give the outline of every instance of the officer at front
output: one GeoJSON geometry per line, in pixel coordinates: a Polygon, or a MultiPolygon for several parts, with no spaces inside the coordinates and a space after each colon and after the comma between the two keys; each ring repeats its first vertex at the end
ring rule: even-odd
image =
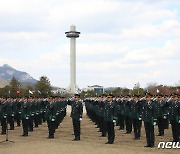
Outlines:
{"type": "Polygon", "coordinates": [[[80,96],[79,94],[75,94],[74,96],[74,100],[68,102],[68,105],[71,105],[71,115],[70,115],[72,119],[73,124],[73,128],[75,137],[73,141],[79,141],[80,139],[80,123],[82,119],[83,110],[83,106],[81,101],[80,100],[80,96]]]}

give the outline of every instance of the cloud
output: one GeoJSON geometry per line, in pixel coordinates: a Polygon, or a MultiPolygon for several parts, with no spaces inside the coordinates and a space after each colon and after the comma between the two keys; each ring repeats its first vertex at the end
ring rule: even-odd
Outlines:
{"type": "Polygon", "coordinates": [[[77,25],[77,31],[81,32],[80,36],[77,40],[77,74],[78,86],[83,87],[93,84],[100,84],[106,86],[121,86],[131,87],[139,81],[142,86],[151,81],[170,84],[177,82],[179,74],[175,68],[179,68],[180,28],[179,11],[178,7],[180,3],[175,0],[161,0],[157,1],[153,0],[136,0],[138,1],[130,0],[125,1],[123,0],[67,0],[33,0],[29,1],[17,0],[7,0],[5,1],[0,1],[0,54],[1,52],[0,62],[1,66],[6,63],[20,70],[26,71],[34,77],[38,78],[42,75],[47,75],[50,79],[53,85],[67,87],[69,82],[69,60],[70,58],[69,39],[65,37],[65,31],[68,31],[71,24],[77,25]]]}

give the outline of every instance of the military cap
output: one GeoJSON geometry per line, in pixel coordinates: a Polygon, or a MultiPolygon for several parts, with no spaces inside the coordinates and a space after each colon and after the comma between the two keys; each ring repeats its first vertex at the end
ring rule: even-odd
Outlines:
{"type": "Polygon", "coordinates": [[[147,92],[145,95],[145,97],[152,97],[153,95],[152,94],[147,92]]]}
{"type": "Polygon", "coordinates": [[[160,93],[156,96],[159,97],[164,97],[164,95],[160,93]]]}
{"type": "Polygon", "coordinates": [[[108,94],[107,97],[114,97],[114,95],[112,94],[108,94]]]}
{"type": "Polygon", "coordinates": [[[75,97],[79,97],[80,99],[80,94],[74,94],[75,97]]]}
{"type": "Polygon", "coordinates": [[[139,98],[141,96],[137,94],[133,96],[139,98]]]}
{"type": "Polygon", "coordinates": [[[98,97],[106,97],[108,95],[104,94],[102,94],[98,97]]]}
{"type": "Polygon", "coordinates": [[[174,93],[172,93],[171,96],[174,97],[178,97],[178,94],[174,93]]]}

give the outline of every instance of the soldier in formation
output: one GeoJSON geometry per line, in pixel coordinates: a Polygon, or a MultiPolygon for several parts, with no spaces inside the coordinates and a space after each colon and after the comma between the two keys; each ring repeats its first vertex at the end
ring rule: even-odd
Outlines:
{"type": "Polygon", "coordinates": [[[117,118],[116,114],[117,114],[115,106],[115,101],[114,103],[113,98],[114,96],[110,94],[107,96],[107,100],[104,107],[104,116],[106,123],[106,127],[108,135],[108,142],[105,144],[113,144],[115,139],[114,123],[116,122],[116,116],[117,118]]]}
{"type": "Polygon", "coordinates": [[[136,140],[140,139],[141,135],[142,119],[142,100],[141,102],[140,97],[139,95],[135,95],[133,99],[132,98],[131,113],[132,122],[134,130],[134,139],[136,140]]]}
{"type": "Polygon", "coordinates": [[[54,138],[54,133],[55,131],[63,120],[66,115],[66,111],[67,101],[61,98],[56,98],[58,97],[52,98],[45,98],[47,99],[41,98],[31,98],[33,97],[19,99],[9,98],[8,99],[4,97],[0,99],[0,115],[1,129],[2,127],[1,135],[2,135],[6,134],[8,126],[7,127],[8,123],[10,126],[10,130],[14,130],[14,123],[17,122],[17,127],[18,127],[22,124],[23,132],[21,136],[28,136],[30,131],[31,132],[35,130],[33,129],[36,128],[40,125],[47,120],[49,131],[49,137],[47,138],[54,138]]]}
{"type": "Polygon", "coordinates": [[[67,101],[63,98],[53,97],[55,98],[51,97],[48,99],[48,103],[46,111],[46,115],[48,128],[49,134],[48,139],[52,139],[54,138],[55,130],[58,129],[59,125],[61,124],[63,120],[66,115],[67,101]]]}
{"type": "Polygon", "coordinates": [[[75,94],[74,97],[74,99],[68,101],[68,105],[71,105],[71,115],[70,115],[72,119],[74,134],[75,137],[73,141],[79,141],[80,139],[80,124],[82,120],[83,108],[82,101],[80,100],[80,96],[79,94],[75,94]]]}
{"type": "MultiPolygon", "coordinates": [[[[155,142],[154,128],[156,124],[158,128],[158,136],[165,136],[165,130],[167,129],[170,121],[172,132],[172,137],[174,142],[180,142],[180,96],[177,94],[173,94],[170,96],[164,96],[160,94],[153,96],[148,93],[143,97],[138,95],[130,96],[120,96],[116,98],[113,98],[113,95],[94,97],[84,99],[87,115],[97,127],[101,137],[104,137],[108,135],[108,143],[113,144],[115,139],[114,126],[118,126],[118,130],[119,129],[123,131],[125,129],[128,134],[132,132],[132,128],[134,131],[134,139],[139,140],[141,136],[142,122],[144,120],[144,126],[146,134],[146,139],[147,143],[146,147],[153,147],[155,142]]],[[[7,132],[8,125],[10,130],[15,130],[15,121],[19,127],[22,123],[23,131],[22,136],[28,136],[30,131],[32,131],[44,122],[47,121],[48,128],[49,134],[48,138],[54,138],[55,130],[59,127],[63,120],[66,115],[67,104],[72,106],[71,116],[73,124],[73,128],[75,137],[75,141],[80,140],[80,124],[82,119],[83,109],[83,104],[80,99],[80,95],[76,94],[74,98],[68,100],[64,98],[55,97],[43,98],[12,98],[6,98],[4,97],[0,98],[0,112],[1,134],[5,135],[7,132]]]]}
{"type": "Polygon", "coordinates": [[[154,95],[154,96],[147,92],[144,97],[139,95],[129,96],[130,95],[125,96],[121,96],[113,99],[113,107],[115,112],[108,115],[112,115],[107,117],[108,113],[106,104],[108,103],[108,97],[104,96],[87,98],[84,100],[88,117],[92,120],[99,130],[97,131],[101,132],[102,136],[106,136],[108,129],[106,121],[108,121],[110,117],[113,121],[112,117],[117,116],[113,119],[116,120],[116,126],[118,126],[120,130],[126,129],[126,133],[131,133],[133,127],[134,133],[134,139],[139,140],[141,136],[142,121],[144,121],[144,126],[146,134],[146,139],[147,143],[146,147],[154,147],[155,139],[154,126],[158,125],[158,136],[164,136],[165,132],[163,131],[168,128],[169,122],[170,120],[172,131],[173,141],[177,142],[179,141],[180,127],[180,98],[176,93],[171,96],[163,96],[162,94],[154,95]]]}

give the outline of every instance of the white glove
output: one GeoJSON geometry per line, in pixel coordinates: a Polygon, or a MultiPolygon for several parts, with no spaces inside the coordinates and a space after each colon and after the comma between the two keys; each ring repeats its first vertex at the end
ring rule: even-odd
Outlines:
{"type": "Polygon", "coordinates": [[[79,121],[82,121],[82,118],[80,118],[79,121]]]}
{"type": "Polygon", "coordinates": [[[113,120],[113,123],[116,123],[116,120],[113,120]]]}

